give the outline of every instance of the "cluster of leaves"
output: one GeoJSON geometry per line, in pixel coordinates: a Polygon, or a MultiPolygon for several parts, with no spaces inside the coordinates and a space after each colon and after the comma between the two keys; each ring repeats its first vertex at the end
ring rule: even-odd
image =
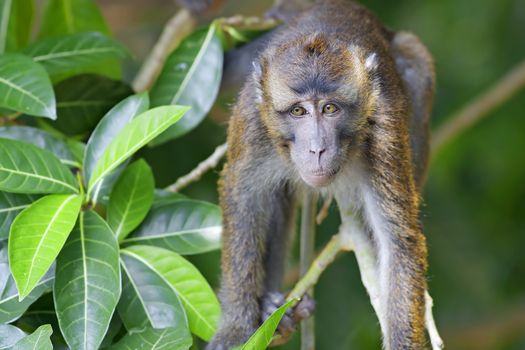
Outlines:
{"type": "MultiPolygon", "coordinates": [[[[0,130],[0,349],[46,349],[59,348],[82,349],[115,348],[188,349],[193,343],[193,335],[207,341],[214,335],[221,309],[214,293],[200,272],[181,255],[202,253],[220,248],[221,214],[218,206],[155,188],[153,172],[144,160],[130,160],[142,146],[159,144],[188,133],[200,123],[212,106],[217,95],[222,72],[223,49],[216,24],[193,32],[169,57],[150,92],[135,93],[120,77],[120,60],[128,57],[127,49],[111,37],[100,11],[92,0],[47,0],[36,40],[32,40],[34,0],[0,0],[0,115],[2,119],[0,130]]],[[[283,306],[243,348],[258,349],[266,347],[287,305],[283,306]]]]}

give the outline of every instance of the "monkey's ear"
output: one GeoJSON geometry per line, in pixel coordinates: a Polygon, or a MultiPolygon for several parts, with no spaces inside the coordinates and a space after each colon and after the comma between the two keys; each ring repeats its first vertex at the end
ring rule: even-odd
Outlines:
{"type": "Polygon", "coordinates": [[[262,78],[262,68],[261,64],[257,59],[256,61],[252,61],[253,71],[253,78],[255,86],[256,102],[258,103],[262,103],[263,98],[262,97],[262,84],[261,86],[262,78]]]}
{"type": "Polygon", "coordinates": [[[377,69],[378,65],[378,61],[377,54],[375,53],[370,53],[365,59],[365,67],[369,73],[373,72],[377,69]]]}
{"type": "Polygon", "coordinates": [[[259,81],[261,80],[262,74],[262,68],[260,62],[256,61],[252,61],[253,70],[254,78],[259,81]]]}

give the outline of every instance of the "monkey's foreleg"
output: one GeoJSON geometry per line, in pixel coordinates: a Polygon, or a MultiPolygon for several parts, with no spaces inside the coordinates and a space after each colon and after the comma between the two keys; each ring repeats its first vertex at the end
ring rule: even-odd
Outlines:
{"type": "Polygon", "coordinates": [[[247,340],[260,324],[261,316],[260,301],[263,296],[265,275],[264,266],[264,260],[268,231],[266,209],[269,202],[264,194],[251,193],[242,193],[236,190],[237,186],[242,187],[246,185],[230,174],[231,169],[228,164],[225,169],[224,184],[221,193],[221,203],[223,210],[222,280],[219,295],[222,308],[222,314],[219,328],[211,343],[207,346],[206,350],[225,350],[241,344],[247,340]]]}
{"type": "MultiPolygon", "coordinates": [[[[360,218],[352,214],[342,215],[343,224],[340,229],[340,234],[344,236],[351,246],[356,256],[361,276],[361,280],[367,291],[374,309],[379,319],[381,310],[380,308],[379,273],[377,266],[378,262],[376,249],[373,244],[371,234],[366,232],[360,218]]],[[[425,325],[431,342],[432,350],[440,350],[444,348],[444,344],[440,336],[433,316],[432,310],[433,302],[427,290],[425,293],[425,325]]]]}

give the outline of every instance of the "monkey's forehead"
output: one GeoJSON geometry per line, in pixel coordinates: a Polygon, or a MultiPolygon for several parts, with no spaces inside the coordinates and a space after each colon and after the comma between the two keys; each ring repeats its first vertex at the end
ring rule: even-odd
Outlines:
{"type": "Polygon", "coordinates": [[[308,99],[329,99],[342,101],[350,103],[356,103],[360,96],[368,96],[371,88],[370,77],[364,67],[356,66],[356,60],[352,60],[349,56],[343,55],[342,59],[334,56],[325,59],[321,56],[302,60],[296,57],[289,57],[281,61],[277,56],[267,68],[266,77],[263,81],[264,89],[270,96],[274,107],[278,110],[285,110],[295,103],[308,99]]]}

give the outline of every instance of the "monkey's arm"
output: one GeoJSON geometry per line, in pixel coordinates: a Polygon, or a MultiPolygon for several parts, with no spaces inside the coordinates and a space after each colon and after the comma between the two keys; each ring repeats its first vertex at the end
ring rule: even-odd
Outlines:
{"type": "MultiPolygon", "coordinates": [[[[381,107],[373,125],[366,152],[369,169],[369,176],[363,192],[365,219],[371,229],[377,249],[379,284],[379,317],[384,336],[385,349],[402,349],[417,350],[424,349],[426,344],[425,323],[425,303],[427,256],[425,237],[422,233],[418,218],[419,196],[412,174],[407,114],[409,109],[407,102],[400,93],[398,101],[383,102],[390,105],[381,107]]],[[[389,89],[400,89],[394,85],[389,89]]]]}
{"type": "Polygon", "coordinates": [[[222,307],[222,317],[219,330],[207,349],[226,349],[245,342],[261,323],[263,314],[261,304],[267,293],[276,291],[280,287],[288,230],[293,220],[293,194],[282,179],[282,162],[271,146],[258,119],[255,115],[254,88],[250,86],[244,89],[231,117],[228,135],[228,146],[227,163],[222,174],[220,184],[220,199],[223,215],[222,282],[219,295],[222,307]]]}

